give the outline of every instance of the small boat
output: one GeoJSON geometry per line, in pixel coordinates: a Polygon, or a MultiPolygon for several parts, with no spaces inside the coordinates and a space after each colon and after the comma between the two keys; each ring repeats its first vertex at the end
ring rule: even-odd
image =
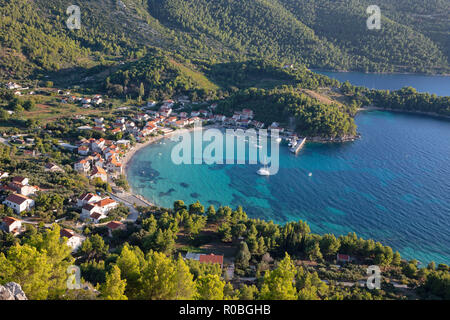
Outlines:
{"type": "Polygon", "coordinates": [[[312,177],[313,174],[311,173],[310,172],[308,176],[311,177],[312,177]]]}
{"type": "MultiPolygon", "coordinates": [[[[264,167],[260,168],[257,172],[258,175],[265,176],[270,176],[271,174],[268,168],[267,169],[267,165],[264,165],[264,167]]],[[[266,161],[265,159],[264,162],[266,161]]]]}
{"type": "Polygon", "coordinates": [[[269,176],[271,175],[269,170],[265,167],[261,168],[257,171],[258,176],[259,175],[264,176],[269,176]]]}

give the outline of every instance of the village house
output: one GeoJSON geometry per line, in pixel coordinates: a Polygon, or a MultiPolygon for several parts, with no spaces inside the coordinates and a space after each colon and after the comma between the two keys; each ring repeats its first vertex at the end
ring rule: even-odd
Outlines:
{"type": "Polygon", "coordinates": [[[12,182],[9,183],[6,189],[9,190],[16,192],[22,195],[27,196],[35,194],[39,189],[37,186],[31,186],[30,187],[28,178],[18,176],[13,178],[12,182]]]}
{"type": "Polygon", "coordinates": [[[237,121],[236,120],[236,125],[240,126],[241,127],[248,127],[250,125],[251,121],[252,120],[246,119],[241,119],[237,121]]]}
{"type": "Polygon", "coordinates": [[[95,118],[94,121],[97,126],[99,126],[103,125],[104,119],[105,118],[101,117],[99,118],[95,118]]]}
{"type": "Polygon", "coordinates": [[[126,225],[121,222],[117,221],[110,221],[106,226],[108,229],[108,233],[109,237],[112,237],[115,230],[124,230],[126,229],[126,225]]]}
{"type": "Polygon", "coordinates": [[[60,237],[63,238],[67,238],[67,244],[71,249],[72,247],[72,252],[76,252],[81,246],[85,238],[78,235],[73,231],[65,228],[66,229],[61,229],[60,233],[60,237]]]}
{"type": "Polygon", "coordinates": [[[119,205],[115,200],[108,198],[97,201],[97,202],[93,203],[88,203],[83,206],[81,216],[83,219],[88,218],[95,223],[99,223],[99,221],[107,217],[108,212],[115,208],[119,205]]]}
{"type": "Polygon", "coordinates": [[[0,179],[6,178],[9,177],[9,173],[8,172],[0,171],[0,179]]]}
{"type": "Polygon", "coordinates": [[[195,260],[200,262],[201,263],[208,263],[215,264],[215,263],[219,264],[222,269],[223,267],[223,255],[219,255],[211,254],[208,255],[188,252],[185,257],[185,259],[195,260]]]}
{"type": "Polygon", "coordinates": [[[114,200],[110,198],[106,198],[95,203],[95,205],[99,208],[99,212],[106,214],[113,209],[117,207],[118,207],[119,203],[114,200]]]}
{"type": "Polygon", "coordinates": [[[104,102],[103,101],[103,100],[100,95],[96,95],[92,100],[92,103],[96,104],[94,105],[98,105],[104,102]]]}
{"type": "Polygon", "coordinates": [[[144,113],[139,113],[133,117],[132,116],[132,120],[139,122],[143,121],[147,121],[150,118],[149,115],[148,115],[144,113]]]}
{"type": "Polygon", "coordinates": [[[177,120],[177,117],[170,117],[168,118],[167,118],[165,122],[170,125],[175,125],[177,120]]]}
{"type": "Polygon", "coordinates": [[[28,185],[29,183],[29,179],[21,176],[17,176],[12,179],[13,184],[14,183],[16,183],[24,185],[28,185]]]}
{"type": "Polygon", "coordinates": [[[199,110],[199,113],[205,117],[206,117],[210,114],[209,113],[207,110],[201,109],[203,110],[199,110]]]}
{"type": "Polygon", "coordinates": [[[89,98],[82,98],[81,102],[83,105],[86,104],[90,104],[92,100],[89,98]]]}
{"type": "Polygon", "coordinates": [[[99,178],[101,181],[106,182],[107,182],[107,175],[106,171],[102,168],[97,166],[94,166],[94,167],[89,178],[92,180],[92,179],[99,178]]]}
{"type": "Polygon", "coordinates": [[[160,109],[160,115],[161,115],[165,117],[169,117],[172,112],[172,108],[167,106],[162,106],[160,109]]]}
{"type": "Polygon", "coordinates": [[[109,131],[113,134],[114,135],[115,135],[121,132],[122,131],[121,128],[117,127],[109,131]]]}
{"type": "Polygon", "coordinates": [[[19,89],[22,87],[19,84],[11,82],[9,82],[6,84],[6,88],[9,90],[12,90],[19,89]]]}
{"type": "Polygon", "coordinates": [[[182,128],[189,124],[189,121],[184,119],[185,120],[180,120],[176,121],[175,126],[178,128],[182,128]]]}
{"type": "Polygon", "coordinates": [[[94,126],[92,129],[92,130],[100,132],[106,132],[106,128],[105,128],[102,126],[94,126]]]}
{"type": "Polygon", "coordinates": [[[74,170],[78,172],[86,174],[87,173],[88,173],[91,167],[91,166],[88,160],[84,159],[82,159],[74,164],[74,170]]]}
{"type": "Polygon", "coordinates": [[[1,226],[4,231],[8,233],[11,233],[15,235],[20,233],[22,230],[22,224],[21,220],[17,219],[13,217],[8,217],[8,216],[3,218],[1,226]]]}
{"type": "Polygon", "coordinates": [[[78,207],[82,207],[86,204],[93,203],[95,203],[101,200],[101,197],[98,196],[91,193],[83,193],[77,200],[77,205],[78,207]]]}
{"type": "Polygon", "coordinates": [[[252,121],[252,125],[257,129],[263,129],[265,125],[264,124],[263,122],[256,121],[252,121]]]}
{"type": "Polygon", "coordinates": [[[44,170],[47,172],[63,172],[63,169],[56,165],[57,164],[52,163],[48,163],[46,164],[45,165],[44,170]]]}
{"type": "Polygon", "coordinates": [[[202,121],[202,119],[198,117],[193,117],[189,119],[189,124],[194,124],[203,122],[202,121]]]}
{"type": "Polygon", "coordinates": [[[200,112],[198,111],[192,111],[191,113],[191,117],[196,117],[200,116],[200,112]]]}
{"type": "Polygon", "coordinates": [[[188,113],[186,112],[181,112],[179,115],[180,118],[183,119],[187,118],[188,117],[188,113]]]}
{"type": "Polygon", "coordinates": [[[129,147],[131,143],[130,140],[118,140],[116,143],[117,145],[122,147],[123,148],[127,148],[129,147]]]}
{"type": "Polygon", "coordinates": [[[77,151],[79,155],[87,156],[88,155],[90,151],[89,147],[85,145],[82,145],[78,147],[77,151]]]}
{"type": "Polygon", "coordinates": [[[348,263],[352,261],[354,259],[350,256],[345,254],[342,254],[338,253],[336,258],[337,262],[339,262],[348,263]]]}
{"type": "Polygon", "coordinates": [[[151,124],[147,124],[142,130],[141,132],[144,137],[149,135],[157,131],[157,127],[155,125],[151,124]]]}
{"type": "Polygon", "coordinates": [[[241,114],[244,119],[252,119],[254,115],[253,111],[249,109],[243,109],[241,114]]]}
{"type": "Polygon", "coordinates": [[[117,157],[111,157],[109,161],[106,163],[106,167],[107,171],[113,175],[113,176],[117,176],[122,174],[122,164],[115,158],[117,157]]]}
{"type": "Polygon", "coordinates": [[[239,121],[241,118],[241,114],[239,113],[234,113],[232,117],[232,120],[235,122],[239,121]]]}
{"type": "Polygon", "coordinates": [[[34,207],[35,201],[25,196],[18,194],[10,194],[2,203],[11,208],[18,214],[22,213],[21,212],[29,210],[34,207]]]}
{"type": "Polygon", "coordinates": [[[92,151],[101,153],[103,151],[105,144],[105,139],[101,138],[100,139],[92,141],[91,143],[91,147],[92,151]]]}
{"type": "Polygon", "coordinates": [[[85,203],[87,204],[83,205],[81,214],[80,216],[82,219],[91,218],[91,215],[95,213],[99,213],[99,208],[94,204],[96,203],[85,203]]]}
{"type": "Polygon", "coordinates": [[[157,102],[152,100],[151,100],[147,102],[147,108],[150,108],[156,106],[157,102]]]}
{"type": "Polygon", "coordinates": [[[224,115],[215,115],[214,120],[220,122],[224,122],[226,118],[224,115]]]}
{"type": "Polygon", "coordinates": [[[163,107],[170,108],[172,108],[175,103],[175,101],[170,99],[169,100],[163,101],[163,107]]]}

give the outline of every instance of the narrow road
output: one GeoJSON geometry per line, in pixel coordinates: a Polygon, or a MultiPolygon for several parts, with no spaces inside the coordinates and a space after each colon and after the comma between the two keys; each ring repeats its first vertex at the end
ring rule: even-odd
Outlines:
{"type": "Polygon", "coordinates": [[[131,214],[127,217],[127,221],[133,222],[137,222],[136,221],[139,216],[139,212],[138,210],[134,208],[133,204],[123,197],[111,193],[109,194],[112,199],[118,202],[120,202],[127,206],[130,210],[131,214]]]}

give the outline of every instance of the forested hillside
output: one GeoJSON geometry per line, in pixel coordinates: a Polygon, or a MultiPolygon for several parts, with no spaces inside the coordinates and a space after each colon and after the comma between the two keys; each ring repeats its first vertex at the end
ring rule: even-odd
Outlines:
{"type": "MultiPolygon", "coordinates": [[[[413,23],[412,19],[413,15],[404,13],[404,5],[393,6],[384,1],[382,8],[382,30],[367,30],[366,23],[368,16],[365,9],[372,3],[362,0],[350,0],[340,1],[318,0],[313,1],[299,0],[261,0],[255,1],[207,0],[171,0],[161,1],[151,0],[150,12],[169,28],[190,32],[193,37],[202,37],[206,35],[232,48],[241,54],[304,63],[311,67],[382,72],[404,71],[423,72],[432,72],[448,68],[448,57],[443,53],[448,51],[448,44],[445,40],[445,32],[439,36],[433,32],[434,26],[428,24],[422,28],[420,23],[413,23]],[[428,35],[433,35],[434,42],[428,35]]],[[[444,16],[439,22],[431,17],[442,30],[450,30],[450,20],[444,16]]],[[[434,14],[442,13],[437,10],[446,8],[444,1],[441,5],[435,8],[429,6],[419,11],[434,14]]],[[[414,4],[419,2],[412,0],[408,4],[414,4]]]]}
{"type": "Polygon", "coordinates": [[[366,30],[368,0],[347,0],[341,1],[319,0],[310,1],[302,0],[148,0],[116,0],[77,1],[82,13],[81,30],[69,30],[65,25],[67,7],[73,3],[68,0],[0,0],[0,56],[2,60],[0,67],[0,77],[9,79],[14,78],[41,77],[49,72],[63,72],[75,67],[84,69],[76,71],[81,77],[93,67],[103,66],[99,71],[122,62],[142,58],[149,48],[159,48],[169,55],[174,55],[201,65],[210,65],[263,58],[285,63],[303,64],[310,68],[388,72],[398,71],[435,73],[449,72],[450,34],[449,0],[437,0],[424,3],[418,0],[379,1],[383,17],[381,30],[366,30]]]}

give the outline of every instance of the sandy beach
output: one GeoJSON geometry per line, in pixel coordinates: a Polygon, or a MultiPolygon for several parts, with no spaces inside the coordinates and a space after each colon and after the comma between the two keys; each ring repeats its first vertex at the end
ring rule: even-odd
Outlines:
{"type": "MultiPolygon", "coordinates": [[[[168,138],[175,134],[180,132],[180,130],[176,130],[164,135],[160,135],[148,138],[150,139],[143,143],[138,143],[133,146],[126,154],[121,160],[123,168],[123,173],[128,180],[126,172],[130,161],[137,152],[146,147],[150,145],[163,139],[168,138]]],[[[135,204],[141,206],[151,206],[155,205],[146,199],[142,196],[134,192],[130,187],[130,192],[115,193],[114,196],[119,199],[116,200],[121,200],[129,204],[135,204]]],[[[212,128],[217,126],[213,125],[210,125],[208,126],[197,127],[186,129],[190,132],[197,130],[202,130],[212,128]]]]}

